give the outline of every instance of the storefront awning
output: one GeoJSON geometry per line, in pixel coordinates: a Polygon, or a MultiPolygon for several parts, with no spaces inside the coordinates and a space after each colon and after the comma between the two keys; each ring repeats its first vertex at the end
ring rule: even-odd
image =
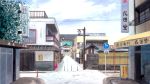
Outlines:
{"type": "Polygon", "coordinates": [[[115,47],[116,48],[120,48],[132,46],[136,46],[150,44],[150,31],[146,32],[133,35],[128,36],[124,38],[123,38],[117,42],[114,43],[115,47]]]}

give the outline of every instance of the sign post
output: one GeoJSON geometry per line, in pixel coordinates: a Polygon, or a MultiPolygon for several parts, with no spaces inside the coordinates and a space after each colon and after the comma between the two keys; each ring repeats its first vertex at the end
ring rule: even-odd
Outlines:
{"type": "Polygon", "coordinates": [[[105,56],[105,75],[106,73],[106,67],[107,69],[106,65],[107,67],[107,63],[106,60],[107,62],[106,56],[107,58],[107,53],[109,53],[109,49],[108,51],[109,47],[109,44],[108,43],[104,43],[103,45],[105,56]]]}

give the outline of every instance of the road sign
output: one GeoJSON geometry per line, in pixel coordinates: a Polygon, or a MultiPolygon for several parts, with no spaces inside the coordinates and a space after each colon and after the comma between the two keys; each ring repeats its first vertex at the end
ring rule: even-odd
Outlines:
{"type": "Polygon", "coordinates": [[[108,49],[109,48],[109,44],[108,43],[104,43],[103,46],[104,49],[108,49]]]}
{"type": "Polygon", "coordinates": [[[108,54],[109,52],[108,48],[107,50],[106,48],[104,51],[105,54],[108,54]]]}

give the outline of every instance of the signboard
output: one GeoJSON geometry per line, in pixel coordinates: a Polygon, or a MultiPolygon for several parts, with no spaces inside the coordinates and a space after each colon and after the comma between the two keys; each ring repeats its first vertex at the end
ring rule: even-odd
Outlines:
{"type": "Polygon", "coordinates": [[[70,47],[73,46],[73,42],[71,41],[63,41],[62,44],[62,46],[70,47]]]}
{"type": "Polygon", "coordinates": [[[129,31],[129,5],[128,0],[122,0],[121,4],[122,4],[121,8],[122,6],[121,15],[121,32],[124,33],[128,33],[129,31]]]}
{"type": "Polygon", "coordinates": [[[107,42],[103,44],[103,48],[106,49],[110,48],[109,47],[109,44],[107,42]]]}
{"type": "Polygon", "coordinates": [[[141,38],[130,40],[118,42],[115,43],[115,48],[120,48],[125,47],[134,46],[143,45],[150,44],[150,37],[144,37],[146,38],[141,38]]]}
{"type": "Polygon", "coordinates": [[[122,65],[120,66],[121,70],[120,68],[121,73],[121,75],[120,73],[121,78],[128,78],[128,66],[126,65],[122,65]]]}
{"type": "Polygon", "coordinates": [[[104,52],[105,53],[109,53],[109,50],[108,50],[110,46],[109,45],[107,42],[103,44],[104,52]]]}
{"type": "Polygon", "coordinates": [[[53,61],[54,57],[54,52],[50,51],[36,51],[35,53],[36,57],[36,61],[53,61]]]}

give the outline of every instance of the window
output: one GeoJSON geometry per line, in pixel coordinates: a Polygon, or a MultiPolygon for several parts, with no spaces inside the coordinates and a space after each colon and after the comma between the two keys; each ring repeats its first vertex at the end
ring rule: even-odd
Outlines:
{"type": "Polygon", "coordinates": [[[136,21],[137,26],[138,25],[143,23],[149,20],[150,20],[150,8],[148,8],[142,11],[136,12],[136,20],[135,18],[136,21]]]}
{"type": "Polygon", "coordinates": [[[30,29],[29,32],[29,43],[36,43],[36,30],[34,29],[30,29]]]}
{"type": "Polygon", "coordinates": [[[26,44],[31,44],[36,43],[36,30],[34,29],[29,29],[29,37],[25,38],[23,38],[23,42],[26,44]]]}
{"type": "Polygon", "coordinates": [[[140,13],[140,23],[146,22],[145,21],[145,11],[144,11],[140,13]]]}

